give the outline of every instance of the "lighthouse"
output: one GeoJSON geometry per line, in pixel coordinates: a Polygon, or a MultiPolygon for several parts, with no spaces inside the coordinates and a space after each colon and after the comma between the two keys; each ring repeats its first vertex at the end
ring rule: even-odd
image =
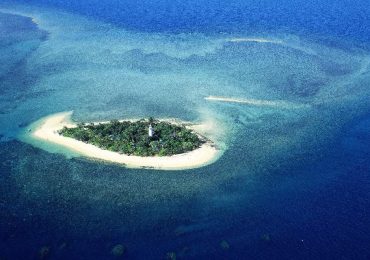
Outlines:
{"type": "Polygon", "coordinates": [[[150,123],[148,131],[148,135],[149,137],[153,137],[154,133],[154,130],[151,124],[150,123]]]}

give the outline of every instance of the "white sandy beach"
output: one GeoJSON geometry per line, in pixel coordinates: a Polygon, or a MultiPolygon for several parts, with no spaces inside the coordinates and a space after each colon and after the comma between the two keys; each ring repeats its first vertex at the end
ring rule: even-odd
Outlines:
{"type": "Polygon", "coordinates": [[[127,167],[132,168],[149,168],[165,170],[175,170],[196,168],[207,165],[218,159],[221,153],[219,149],[212,143],[210,141],[204,144],[199,148],[193,151],[187,153],[170,156],[156,157],[143,157],[126,155],[102,149],[93,145],[89,144],[70,138],[59,135],[57,131],[61,129],[65,126],[72,127],[76,125],[71,120],[72,112],[65,112],[51,115],[42,119],[28,131],[29,136],[33,139],[58,145],[71,150],[82,156],[90,158],[114,163],[123,164],[127,167]]]}

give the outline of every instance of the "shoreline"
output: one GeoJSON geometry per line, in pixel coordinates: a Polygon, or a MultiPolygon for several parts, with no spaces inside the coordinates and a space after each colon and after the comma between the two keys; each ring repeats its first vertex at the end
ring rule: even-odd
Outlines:
{"type": "MultiPolygon", "coordinates": [[[[199,148],[186,153],[169,156],[162,156],[146,157],[127,155],[102,149],[96,146],[82,142],[72,138],[62,136],[58,134],[58,130],[62,129],[64,126],[73,127],[78,124],[72,122],[71,117],[73,112],[62,112],[44,117],[30,125],[26,130],[21,139],[23,141],[37,147],[53,153],[62,153],[71,157],[85,157],[89,159],[122,165],[128,168],[139,168],[163,170],[181,170],[197,168],[208,165],[216,161],[222,154],[221,150],[217,148],[215,144],[209,140],[199,148]],[[52,145],[50,148],[48,144],[52,145]]],[[[181,122],[177,120],[168,119],[162,121],[181,122]]],[[[201,133],[196,132],[199,136],[204,137],[201,133]]],[[[105,123],[103,122],[92,122],[95,123],[105,123]]],[[[193,127],[197,128],[198,124],[193,127]]],[[[187,121],[185,124],[189,124],[187,121]]],[[[192,129],[192,127],[186,126],[192,129]]]]}

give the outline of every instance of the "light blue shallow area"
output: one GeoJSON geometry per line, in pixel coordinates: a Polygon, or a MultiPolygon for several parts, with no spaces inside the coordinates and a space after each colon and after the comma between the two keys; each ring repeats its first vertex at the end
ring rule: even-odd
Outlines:
{"type": "Polygon", "coordinates": [[[112,246],[121,243],[127,247],[126,257],[136,259],[164,259],[168,252],[175,252],[178,258],[193,259],[330,259],[342,257],[346,259],[365,259],[369,257],[369,169],[369,111],[370,55],[368,47],[368,6],[364,1],[348,6],[344,0],[328,5],[320,1],[271,3],[266,1],[255,3],[233,1],[228,3],[184,2],[125,2],[127,6],[113,1],[75,3],[71,1],[34,1],[34,6],[18,2],[0,4],[0,195],[0,257],[12,259],[37,258],[41,247],[50,247],[50,257],[58,259],[110,259],[112,246]],[[213,127],[209,134],[226,152],[216,163],[199,169],[175,172],[130,169],[47,152],[24,143],[16,139],[33,122],[51,113],[74,110],[74,119],[78,121],[97,121],[117,118],[164,117],[200,122],[211,122],[213,127]],[[205,100],[208,95],[254,101],[255,105],[205,100]]]}

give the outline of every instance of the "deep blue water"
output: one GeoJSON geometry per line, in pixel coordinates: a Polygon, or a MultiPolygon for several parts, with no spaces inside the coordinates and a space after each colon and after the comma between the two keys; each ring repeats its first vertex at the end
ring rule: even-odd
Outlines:
{"type": "Polygon", "coordinates": [[[171,251],[180,259],[370,259],[370,52],[370,4],[366,1],[275,1],[92,1],[31,0],[0,3],[0,259],[41,259],[40,249],[49,248],[44,258],[55,259],[115,259],[110,250],[118,243],[128,248],[122,258],[137,259],[165,259],[171,251]],[[213,120],[219,132],[211,134],[226,152],[217,162],[198,169],[183,171],[134,170],[48,152],[20,141],[18,136],[28,124],[46,115],[74,109],[74,119],[84,121],[146,116],[173,117],[194,121],[213,120]],[[266,100],[280,100],[304,106],[283,108],[224,103],[210,103],[202,99],[209,95],[266,100]],[[229,41],[236,38],[261,38],[276,41],[266,43],[229,41]]]}
{"type": "Polygon", "coordinates": [[[91,0],[77,2],[72,0],[63,1],[51,0],[31,0],[18,2],[33,3],[44,6],[51,6],[93,17],[118,24],[130,29],[143,31],[179,33],[183,32],[224,33],[257,32],[263,33],[270,32],[286,32],[318,34],[325,36],[334,36],[358,39],[362,41],[368,41],[370,36],[369,26],[370,20],[370,4],[366,1],[356,1],[342,0],[329,3],[325,1],[315,0],[306,1],[296,0],[281,0],[273,2],[267,0],[257,1],[250,0],[244,1],[237,0],[227,1],[210,1],[202,0],[174,1],[162,0],[158,1],[146,0],[140,2],[129,0],[124,1],[116,0],[103,1],[91,0]]]}

